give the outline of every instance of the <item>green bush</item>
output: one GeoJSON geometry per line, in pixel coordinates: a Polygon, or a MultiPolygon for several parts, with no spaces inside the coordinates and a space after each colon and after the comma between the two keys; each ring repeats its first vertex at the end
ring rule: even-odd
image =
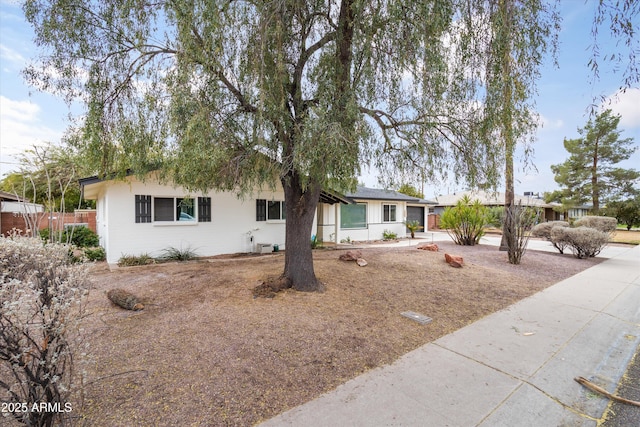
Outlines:
{"type": "Polygon", "coordinates": [[[323,248],[322,242],[323,243],[322,239],[318,239],[316,235],[314,233],[311,238],[311,247],[312,249],[316,249],[323,248]]]}
{"type": "Polygon", "coordinates": [[[383,233],[383,240],[395,240],[397,237],[397,233],[395,233],[389,230],[384,230],[383,233]]]}
{"type": "Polygon", "coordinates": [[[482,205],[479,200],[472,201],[468,196],[464,196],[455,206],[446,208],[441,217],[440,222],[440,228],[444,228],[457,245],[467,245],[472,246],[478,243],[480,239],[484,234],[484,228],[487,223],[488,217],[488,208],[482,205]]]}
{"type": "Polygon", "coordinates": [[[609,233],[604,232],[596,229],[582,226],[577,228],[561,227],[553,227],[551,231],[551,239],[552,243],[570,247],[575,257],[582,258],[594,257],[600,253],[609,240],[609,233]]]}
{"type": "Polygon", "coordinates": [[[420,225],[419,221],[415,220],[407,222],[406,223],[407,230],[408,228],[412,239],[415,238],[415,232],[419,230],[419,229],[423,229],[424,227],[420,225]]]}
{"type": "Polygon", "coordinates": [[[117,264],[119,266],[135,266],[152,264],[156,262],[154,258],[149,255],[145,253],[137,256],[131,255],[122,255],[117,264]]]}
{"type": "Polygon", "coordinates": [[[615,231],[617,227],[617,219],[612,217],[596,216],[585,216],[575,221],[574,224],[575,227],[586,227],[595,229],[605,233],[611,233],[615,231]]]}
{"type": "Polygon", "coordinates": [[[97,246],[97,247],[84,248],[84,253],[86,257],[89,261],[104,261],[106,258],[106,253],[103,247],[97,246]]]}
{"type": "MultiPolygon", "coordinates": [[[[94,247],[99,246],[99,238],[97,234],[87,227],[83,226],[67,227],[62,233],[54,232],[54,242],[59,243],[70,243],[78,247],[84,248],[85,247],[94,247]]],[[[41,238],[46,242],[48,242],[51,234],[51,230],[47,228],[40,231],[41,238]]]]}

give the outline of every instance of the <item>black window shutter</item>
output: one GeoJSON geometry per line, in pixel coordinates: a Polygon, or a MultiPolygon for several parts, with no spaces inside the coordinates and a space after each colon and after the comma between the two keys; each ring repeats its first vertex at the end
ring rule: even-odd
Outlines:
{"type": "Polygon", "coordinates": [[[135,223],[151,223],[151,195],[135,195],[135,223]]]}
{"type": "Polygon", "coordinates": [[[256,221],[266,221],[267,217],[266,204],[266,199],[257,199],[256,202],[256,221]]]}
{"type": "Polygon", "coordinates": [[[198,197],[198,222],[211,222],[211,197],[198,197]]]}

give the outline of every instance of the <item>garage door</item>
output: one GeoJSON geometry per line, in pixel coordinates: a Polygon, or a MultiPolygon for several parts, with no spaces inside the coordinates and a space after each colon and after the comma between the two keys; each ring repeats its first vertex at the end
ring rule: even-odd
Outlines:
{"type": "MultiPolygon", "coordinates": [[[[425,221],[424,223],[425,218],[424,211],[425,208],[423,207],[407,206],[407,222],[416,221],[423,227],[425,226],[425,221]]],[[[409,232],[408,228],[406,232],[409,232]]],[[[425,229],[422,228],[421,231],[425,229]]]]}

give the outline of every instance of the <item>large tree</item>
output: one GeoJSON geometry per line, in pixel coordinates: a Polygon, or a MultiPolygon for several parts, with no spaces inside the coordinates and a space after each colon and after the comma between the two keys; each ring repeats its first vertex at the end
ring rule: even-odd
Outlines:
{"type": "MultiPolygon", "coordinates": [[[[298,290],[318,290],[321,286],[314,273],[309,238],[321,190],[329,188],[337,190],[352,189],[361,166],[367,164],[399,174],[413,167],[422,171],[452,170],[458,180],[496,186],[504,159],[505,145],[494,141],[503,116],[496,93],[504,93],[501,84],[487,84],[487,69],[502,60],[504,51],[492,49],[492,39],[507,24],[494,16],[497,2],[470,0],[361,0],[188,1],[184,0],[132,1],[27,0],[24,6],[26,17],[32,23],[42,52],[38,62],[25,71],[26,77],[43,89],[63,92],[69,100],[82,99],[87,108],[76,134],[98,173],[121,173],[131,168],[142,178],[149,169],[160,170],[162,177],[193,190],[232,189],[246,193],[261,185],[283,184],[287,219],[284,278],[298,290]]],[[[533,52],[546,50],[545,34],[553,24],[552,12],[539,0],[528,0],[517,6],[527,17],[518,21],[518,32],[533,35],[526,41],[533,52]]]]}
{"type": "Polygon", "coordinates": [[[635,194],[634,186],[637,182],[640,174],[637,170],[617,167],[618,163],[628,159],[635,151],[633,138],[622,138],[618,126],[621,116],[613,114],[611,110],[606,110],[596,115],[595,120],[589,120],[585,127],[577,129],[580,137],[575,139],[564,139],[564,147],[569,152],[570,156],[564,163],[550,166],[561,189],[551,196],[568,206],[584,204],[591,201],[594,213],[598,214],[602,203],[635,194]]]}

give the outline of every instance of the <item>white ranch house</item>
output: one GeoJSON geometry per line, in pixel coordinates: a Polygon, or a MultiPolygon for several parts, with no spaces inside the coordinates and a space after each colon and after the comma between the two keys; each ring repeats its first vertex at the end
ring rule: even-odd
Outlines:
{"type": "MultiPolygon", "coordinates": [[[[96,229],[109,263],[115,263],[124,255],[142,255],[159,256],[169,247],[194,250],[199,256],[205,256],[256,251],[261,252],[270,251],[277,245],[280,250],[285,250],[285,224],[284,193],[281,187],[274,190],[257,190],[251,195],[240,198],[233,192],[212,191],[207,193],[188,192],[182,187],[161,184],[152,178],[141,181],[132,175],[122,180],[114,180],[91,177],[80,180],[84,199],[96,200],[96,229]]],[[[396,192],[359,187],[355,193],[344,196],[329,192],[322,193],[312,233],[325,242],[339,242],[348,238],[352,240],[380,240],[385,229],[404,237],[406,232],[405,223],[408,213],[425,225],[426,202],[396,192]]]]}

